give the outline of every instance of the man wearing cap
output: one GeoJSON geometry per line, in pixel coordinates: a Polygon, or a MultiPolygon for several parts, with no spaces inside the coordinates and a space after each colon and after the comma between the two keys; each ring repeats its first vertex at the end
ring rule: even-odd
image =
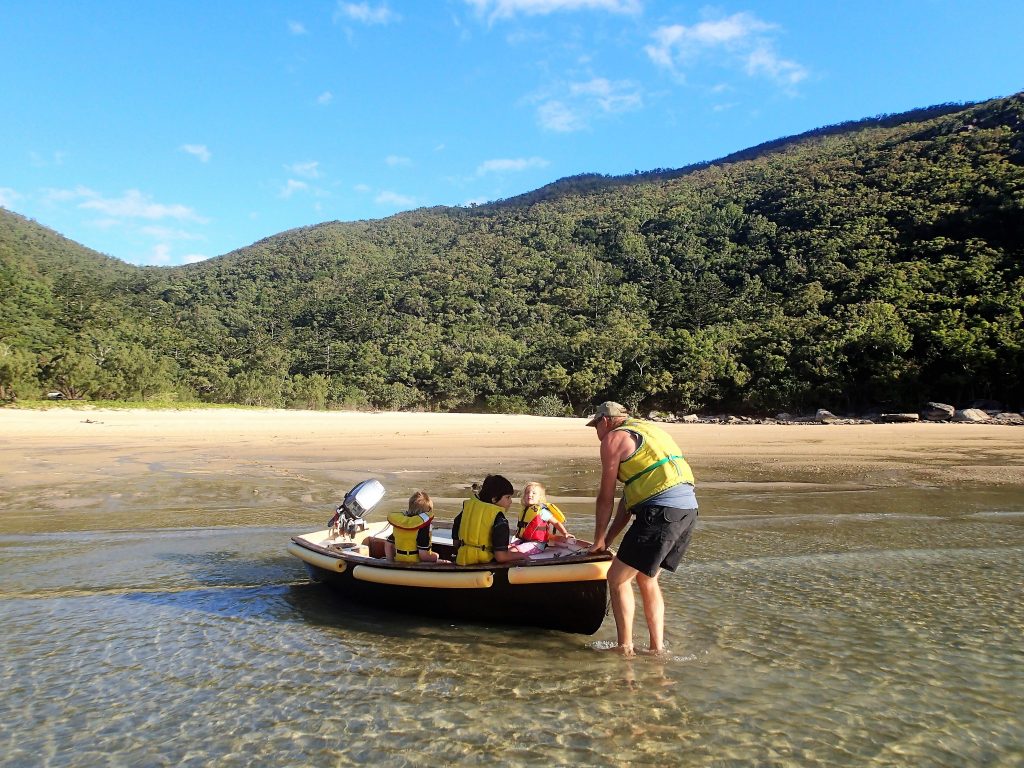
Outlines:
{"type": "Polygon", "coordinates": [[[662,568],[674,572],[688,547],[698,512],[692,472],[675,441],[662,429],[650,423],[631,418],[627,410],[618,403],[609,401],[601,404],[587,425],[596,429],[601,445],[602,476],[595,509],[596,523],[593,551],[605,550],[624,529],[632,516],[633,520],[621,543],[609,569],[607,577],[616,624],[618,645],[624,655],[633,656],[632,628],[635,606],[632,583],[635,579],[641,595],[650,636],[650,651],[656,653],[663,652],[664,605],[658,577],[662,568]],[[612,516],[617,481],[624,483],[624,491],[613,521],[612,516]]]}

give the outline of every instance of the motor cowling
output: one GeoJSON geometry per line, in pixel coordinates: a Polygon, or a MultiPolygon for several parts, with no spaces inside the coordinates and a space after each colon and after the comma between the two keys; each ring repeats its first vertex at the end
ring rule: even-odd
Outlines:
{"type": "Polygon", "coordinates": [[[359,483],[348,492],[341,503],[336,509],[334,515],[328,523],[329,528],[350,537],[368,527],[363,517],[378,504],[385,494],[384,486],[376,479],[368,479],[359,483]]]}

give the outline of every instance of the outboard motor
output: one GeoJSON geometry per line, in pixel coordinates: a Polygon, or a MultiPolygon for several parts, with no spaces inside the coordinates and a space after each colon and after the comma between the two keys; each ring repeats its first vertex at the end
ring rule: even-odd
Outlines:
{"type": "Polygon", "coordinates": [[[344,535],[350,538],[367,527],[364,517],[384,496],[385,490],[382,484],[373,478],[359,483],[346,494],[342,503],[337,507],[334,515],[328,523],[328,527],[334,535],[344,535]]]}

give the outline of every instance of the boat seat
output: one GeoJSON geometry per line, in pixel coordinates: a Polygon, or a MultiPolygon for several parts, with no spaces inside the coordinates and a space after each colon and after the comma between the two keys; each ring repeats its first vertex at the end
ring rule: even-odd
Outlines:
{"type": "Polygon", "coordinates": [[[382,559],[386,557],[385,546],[385,538],[369,537],[364,540],[364,544],[367,546],[369,557],[382,559]]]}

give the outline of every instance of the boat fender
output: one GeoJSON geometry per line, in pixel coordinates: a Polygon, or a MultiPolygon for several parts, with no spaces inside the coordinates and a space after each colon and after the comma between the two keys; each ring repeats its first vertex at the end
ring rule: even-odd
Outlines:
{"type": "Polygon", "coordinates": [[[340,573],[344,572],[347,567],[346,562],[339,558],[332,557],[312,551],[300,546],[294,542],[289,542],[287,549],[288,552],[309,564],[324,570],[340,573]]]}
{"type": "Polygon", "coordinates": [[[434,571],[393,568],[381,568],[363,565],[353,567],[352,576],[359,580],[382,584],[401,586],[460,589],[490,588],[493,583],[493,574],[488,570],[457,571],[447,570],[434,571]]]}
{"type": "Polygon", "coordinates": [[[513,585],[552,583],[583,581],[593,581],[606,579],[610,561],[600,561],[598,562],[580,563],[546,566],[521,566],[510,568],[508,572],[508,582],[513,585]]]}

